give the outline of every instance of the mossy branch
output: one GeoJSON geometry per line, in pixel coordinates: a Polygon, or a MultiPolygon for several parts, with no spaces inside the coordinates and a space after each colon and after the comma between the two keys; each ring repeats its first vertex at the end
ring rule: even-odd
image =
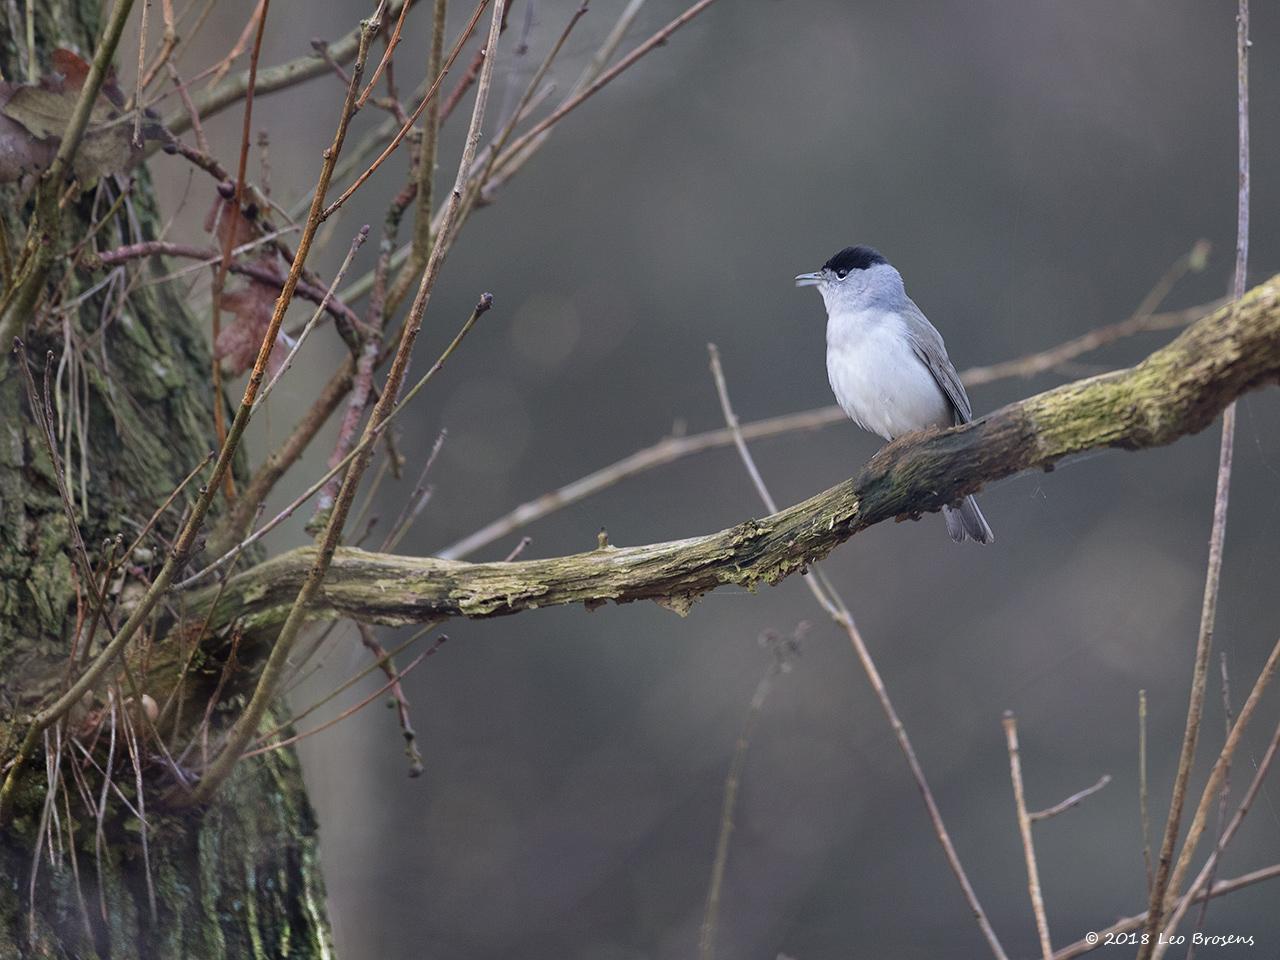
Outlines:
{"type": "MultiPolygon", "coordinates": [[[[477,563],[388,555],[347,548],[339,550],[310,612],[318,619],[341,617],[392,624],[502,615],[549,605],[652,600],[683,614],[702,593],[730,584],[753,589],[760,583],[774,583],[806,567],[861,530],[886,520],[912,518],[934,511],[994,481],[1031,469],[1051,470],[1062,459],[1102,447],[1135,450],[1166,445],[1208,426],[1228,403],[1243,393],[1280,380],[1280,275],[1191,325],[1181,336],[1134,367],[1071,383],[1009,405],[961,427],[907,437],[884,448],[854,477],[778,513],[705,536],[629,548],[606,547],[575,555],[517,562],[477,563]]],[[[298,548],[233,577],[218,602],[212,623],[225,625],[238,620],[249,630],[270,632],[282,622],[315,557],[313,548],[298,548]]],[[[192,595],[196,615],[213,602],[215,591],[208,589],[192,595]]]]}

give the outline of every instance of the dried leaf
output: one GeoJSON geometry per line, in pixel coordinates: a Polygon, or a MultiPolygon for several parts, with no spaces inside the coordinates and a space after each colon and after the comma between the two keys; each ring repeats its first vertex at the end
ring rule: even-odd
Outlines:
{"type": "Polygon", "coordinates": [[[232,234],[230,245],[232,249],[253,241],[262,235],[261,223],[257,215],[257,208],[251,205],[241,212],[233,200],[218,194],[206,217],[204,225],[205,230],[216,235],[219,251],[227,241],[228,233],[232,234]]]}
{"type": "Polygon", "coordinates": [[[55,70],[61,77],[63,86],[68,89],[78,93],[87,77],[91,67],[90,63],[71,50],[64,48],[56,48],[51,55],[51,60],[55,70]]]}
{"type": "Polygon", "coordinates": [[[0,183],[16,181],[29,174],[37,174],[49,166],[56,152],[55,146],[49,142],[36,137],[22,125],[4,115],[2,111],[13,90],[12,85],[0,81],[0,183]]]}
{"type": "MultiPolygon", "coordinates": [[[[61,78],[50,78],[45,85],[56,85],[60,82],[63,88],[78,94],[88,76],[91,67],[90,63],[71,50],[64,48],[57,48],[50,54],[55,72],[61,78]]],[[[117,108],[123,111],[126,101],[124,95],[117,82],[114,68],[110,68],[99,91],[117,108]]]]}
{"type": "MultiPolygon", "coordinates": [[[[220,299],[220,309],[234,314],[235,320],[222,328],[215,344],[215,357],[224,363],[231,375],[237,375],[249,369],[256,359],[261,343],[268,330],[279,290],[277,286],[253,280],[243,287],[223,294],[220,299]]],[[[274,374],[282,362],[286,352],[278,338],[268,359],[268,372],[274,374]]]]}
{"type": "MultiPolygon", "coordinates": [[[[72,115],[88,71],[88,64],[69,50],[54,51],[53,60],[57,73],[35,85],[9,85],[0,112],[6,122],[0,125],[0,137],[10,134],[0,146],[0,181],[14,170],[21,170],[17,175],[47,168],[72,115]],[[39,144],[38,148],[17,138],[14,122],[39,144]]],[[[122,172],[138,158],[139,154],[132,145],[130,124],[124,123],[108,124],[122,116],[113,99],[123,100],[115,83],[106,83],[91,111],[89,125],[84,134],[72,164],[73,172],[83,185],[88,185],[105,175],[122,172]]]]}

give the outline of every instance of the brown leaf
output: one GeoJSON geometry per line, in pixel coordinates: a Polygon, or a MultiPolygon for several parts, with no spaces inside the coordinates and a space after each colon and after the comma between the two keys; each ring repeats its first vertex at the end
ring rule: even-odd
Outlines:
{"type": "MultiPolygon", "coordinates": [[[[88,76],[92,65],[73,51],[65,48],[56,48],[51,55],[53,67],[60,79],[61,87],[78,94],[88,76]]],[[[101,93],[117,108],[123,110],[126,101],[124,95],[117,82],[114,68],[110,68],[101,87],[101,93]]],[[[60,81],[51,77],[45,85],[57,85],[60,81]]]]}
{"type": "Polygon", "coordinates": [[[261,224],[257,215],[257,208],[251,205],[243,211],[239,210],[233,199],[217,195],[205,219],[204,229],[217,237],[219,251],[227,243],[228,233],[231,233],[230,247],[233,249],[256,239],[262,234],[261,224]]]}
{"type": "MultiPolygon", "coordinates": [[[[54,61],[59,73],[35,85],[10,85],[0,112],[8,121],[15,122],[37,141],[43,141],[44,149],[37,158],[34,148],[18,149],[11,145],[10,168],[21,166],[24,159],[39,160],[38,169],[43,170],[51,162],[58,143],[70,120],[87,73],[87,64],[69,51],[55,52],[54,61]]],[[[106,125],[122,116],[119,110],[106,96],[100,94],[91,110],[90,119],[72,164],[72,172],[85,186],[105,175],[122,172],[139,156],[131,144],[131,125],[123,122],[106,125]]]]}
{"type": "Polygon", "coordinates": [[[55,146],[48,141],[36,137],[22,125],[3,114],[3,107],[8,101],[13,89],[12,85],[0,81],[0,183],[16,181],[29,174],[37,174],[49,166],[56,152],[55,146]]]}
{"type": "Polygon", "coordinates": [[[51,61],[56,72],[61,76],[63,86],[70,91],[78,93],[87,77],[91,67],[90,63],[71,50],[64,48],[56,48],[51,55],[51,61]]]}
{"type": "MultiPolygon", "coordinates": [[[[222,294],[219,308],[234,314],[235,320],[223,327],[215,344],[215,357],[224,362],[232,376],[245,372],[255,361],[263,339],[268,331],[279,289],[274,285],[252,280],[245,287],[222,294]]],[[[268,359],[268,372],[273,374],[282,362],[286,352],[278,338],[268,359]]]]}

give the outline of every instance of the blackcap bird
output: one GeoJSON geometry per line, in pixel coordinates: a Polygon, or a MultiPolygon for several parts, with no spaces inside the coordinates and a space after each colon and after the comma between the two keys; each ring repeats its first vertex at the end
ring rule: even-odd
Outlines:
{"type": "MultiPolygon", "coordinates": [[[[901,275],[878,251],[864,245],[844,248],[829,259],[820,270],[795,277],[796,286],[817,286],[827,310],[827,372],[838,404],[859,426],[888,440],[929,427],[948,427],[972,420],[971,406],[956,370],[947,355],[942,337],[906,293],[901,275]]],[[[995,537],[972,495],[943,509],[948,532],[955,543],[970,539],[983,544],[992,543],[995,537]]]]}

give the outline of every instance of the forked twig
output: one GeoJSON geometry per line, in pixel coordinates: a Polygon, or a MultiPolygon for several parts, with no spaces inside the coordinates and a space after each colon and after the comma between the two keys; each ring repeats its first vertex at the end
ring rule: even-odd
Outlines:
{"type": "Polygon", "coordinates": [[[1044,960],[1050,960],[1053,953],[1031,827],[1032,821],[1027,809],[1021,767],[1016,718],[1012,711],[1006,711],[1002,719],[1010,765],[1010,774],[1014,794],[1016,815],[1026,863],[1029,894],[1044,960]]]}

